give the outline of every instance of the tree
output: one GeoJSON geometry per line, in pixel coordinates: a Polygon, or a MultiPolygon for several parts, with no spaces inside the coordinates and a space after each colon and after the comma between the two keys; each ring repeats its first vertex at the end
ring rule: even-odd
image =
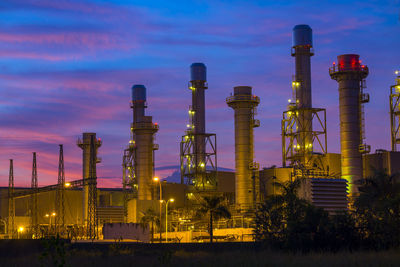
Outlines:
{"type": "Polygon", "coordinates": [[[276,182],[273,185],[280,189],[280,194],[269,196],[256,210],[255,226],[254,233],[257,241],[265,241],[272,245],[293,250],[301,250],[306,251],[310,249],[326,245],[326,238],[328,231],[329,218],[328,213],[312,205],[305,200],[299,198],[297,193],[303,179],[298,179],[284,183],[276,182]]]}
{"type": "Polygon", "coordinates": [[[373,176],[365,179],[359,182],[359,196],[356,198],[354,203],[355,211],[362,233],[364,242],[367,246],[377,249],[388,248],[400,245],[400,183],[396,180],[398,176],[396,175],[389,175],[385,172],[381,171],[376,171],[373,176]]]}
{"type": "Polygon", "coordinates": [[[231,215],[228,209],[222,202],[223,202],[223,198],[219,197],[209,197],[205,196],[207,197],[203,197],[203,201],[201,202],[201,206],[197,211],[198,215],[208,215],[209,217],[209,225],[210,243],[214,242],[213,241],[213,221],[222,218],[226,218],[230,219],[231,215]]]}
{"type": "Polygon", "coordinates": [[[150,208],[146,212],[142,213],[143,215],[141,219],[140,220],[141,227],[146,230],[150,223],[151,225],[151,242],[153,242],[154,236],[154,224],[155,224],[159,227],[160,227],[160,223],[159,216],[154,210],[150,208]]]}

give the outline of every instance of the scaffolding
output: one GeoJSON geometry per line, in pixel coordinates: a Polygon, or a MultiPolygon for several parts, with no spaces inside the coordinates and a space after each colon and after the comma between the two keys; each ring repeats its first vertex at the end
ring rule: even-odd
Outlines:
{"type": "Polygon", "coordinates": [[[283,118],[281,123],[282,137],[282,163],[283,167],[290,166],[295,166],[301,169],[308,169],[312,167],[311,162],[313,153],[327,154],[327,139],[326,116],[326,109],[318,108],[298,108],[295,103],[288,104],[288,110],[283,112],[283,118]],[[305,142],[302,140],[306,135],[311,137],[310,143],[305,142]],[[305,119],[307,117],[303,114],[311,114],[311,120],[305,119]],[[314,129],[309,125],[313,125],[314,129]],[[315,148],[314,144],[318,144],[315,148]]]}
{"type": "Polygon", "coordinates": [[[185,183],[189,185],[193,185],[198,191],[204,191],[216,188],[217,182],[217,157],[216,134],[196,134],[190,131],[186,131],[186,135],[183,136],[180,144],[180,155],[181,177],[181,184],[185,183]],[[197,153],[196,148],[196,140],[200,139],[204,140],[204,153],[197,153]],[[200,160],[198,159],[204,159],[204,162],[200,160]]]}
{"type": "Polygon", "coordinates": [[[362,154],[366,154],[370,153],[371,147],[365,143],[365,137],[366,139],[365,132],[365,117],[364,104],[369,102],[370,98],[368,93],[364,93],[364,92],[366,88],[366,81],[367,80],[363,79],[360,82],[360,91],[359,95],[360,99],[359,103],[360,107],[359,106],[360,120],[360,139],[359,152],[362,154]]]}
{"type": "Polygon", "coordinates": [[[90,141],[90,157],[89,174],[89,178],[87,182],[88,188],[89,186],[88,207],[87,232],[87,239],[97,239],[98,236],[97,231],[98,226],[97,211],[97,183],[96,164],[97,160],[96,155],[96,151],[95,138],[92,134],[90,141]]]}
{"type": "Polygon", "coordinates": [[[395,72],[397,76],[395,80],[395,85],[390,86],[390,112],[391,132],[391,145],[392,151],[397,151],[397,147],[400,143],[400,72],[398,71],[395,72]]]}

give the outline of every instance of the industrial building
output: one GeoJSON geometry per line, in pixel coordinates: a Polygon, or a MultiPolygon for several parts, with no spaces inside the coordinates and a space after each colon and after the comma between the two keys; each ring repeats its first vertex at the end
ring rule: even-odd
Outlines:
{"type": "Polygon", "coordinates": [[[181,183],[171,183],[154,176],[155,152],[160,148],[155,142],[155,136],[159,129],[152,117],[146,115],[147,99],[145,85],[135,84],[131,89],[132,120],[130,126],[130,141],[123,151],[122,164],[122,189],[97,188],[96,164],[101,160],[98,154],[103,141],[93,133],[84,133],[77,143],[82,150],[82,180],[65,182],[63,148],[60,144],[59,169],[57,184],[39,188],[37,184],[36,153],[33,154],[32,183],[30,188],[14,188],[13,160],[10,160],[9,187],[0,188],[0,233],[2,237],[15,238],[22,236],[20,229],[27,229],[24,236],[34,238],[56,234],[75,239],[102,239],[102,226],[106,223],[140,223],[142,217],[151,211],[159,216],[161,224],[156,227],[156,239],[183,242],[201,241],[207,234],[207,219],[195,215],[203,197],[217,196],[222,198],[232,214],[231,219],[221,219],[215,222],[215,237],[231,241],[252,241],[252,230],[255,208],[269,196],[280,193],[274,182],[287,182],[302,177],[299,196],[333,214],[346,209],[358,192],[357,183],[365,177],[371,176],[376,170],[385,170],[390,175],[400,172],[400,153],[396,150],[400,142],[400,104],[400,79],[399,72],[394,85],[390,87],[391,151],[381,150],[371,153],[370,146],[365,143],[365,128],[364,105],[370,100],[366,91],[366,79],[369,73],[368,67],[360,62],[359,55],[353,54],[339,55],[327,74],[338,83],[340,123],[340,154],[328,152],[327,142],[326,109],[313,106],[312,93],[311,59],[314,54],[312,29],[307,25],[296,25],[293,29],[291,55],[294,59],[295,70],[291,84],[292,96],[282,114],[281,126],[282,148],[282,167],[260,168],[260,164],[254,159],[254,129],[260,126],[256,108],[262,103],[256,94],[258,89],[247,86],[236,86],[226,100],[227,106],[233,109],[233,129],[235,136],[235,172],[219,171],[217,163],[217,135],[206,131],[206,101],[205,93],[208,89],[206,64],[194,62],[190,67],[190,78],[188,86],[192,101],[188,111],[189,121],[179,142],[181,183]]]}

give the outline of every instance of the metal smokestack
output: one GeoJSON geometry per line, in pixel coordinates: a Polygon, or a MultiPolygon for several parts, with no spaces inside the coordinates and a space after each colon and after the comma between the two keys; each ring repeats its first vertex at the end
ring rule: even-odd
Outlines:
{"type": "Polygon", "coordinates": [[[202,185],[206,183],[205,178],[205,159],[205,150],[206,152],[205,143],[205,89],[207,89],[206,78],[206,68],[205,64],[201,63],[193,63],[190,68],[191,70],[191,75],[190,88],[192,91],[192,105],[189,111],[189,113],[191,120],[191,124],[189,125],[189,129],[194,135],[194,164],[196,169],[197,177],[195,177],[195,184],[202,185]]]}
{"type": "MultiPolygon", "coordinates": [[[[293,97],[296,102],[296,107],[305,109],[312,108],[311,77],[311,56],[314,55],[312,47],[313,47],[312,40],[312,29],[307,25],[296,25],[293,29],[293,35],[292,40],[293,42],[291,55],[295,58],[295,73],[293,81],[293,97]]],[[[312,153],[312,111],[302,110],[299,114],[298,118],[299,134],[296,139],[299,146],[300,152],[304,155],[303,164],[307,164],[308,160],[307,155],[312,153]]]]}
{"type": "Polygon", "coordinates": [[[256,201],[258,188],[258,171],[258,163],[253,162],[254,154],[253,128],[259,126],[259,121],[254,119],[255,107],[257,107],[259,103],[259,97],[252,95],[252,87],[246,86],[234,87],[234,95],[227,98],[226,101],[229,107],[230,107],[234,110],[235,126],[235,166],[236,170],[235,175],[235,202],[238,208],[242,210],[253,208],[256,201]]]}
{"type": "Polygon", "coordinates": [[[146,100],[146,88],[142,85],[134,85],[132,88],[132,99],[131,106],[133,110],[133,122],[131,126],[133,135],[135,160],[134,165],[138,187],[138,200],[152,200],[152,187],[154,172],[154,150],[157,148],[154,144],[154,135],[158,130],[159,128],[157,124],[152,122],[152,116],[145,116],[146,100]]]}
{"type": "MultiPolygon", "coordinates": [[[[82,176],[84,180],[90,178],[90,162],[91,148],[90,144],[92,135],[95,141],[95,149],[96,149],[95,153],[97,154],[98,149],[102,144],[101,140],[96,138],[96,133],[83,133],[82,138],[77,140],[77,144],[82,150],[82,176]]],[[[85,225],[88,219],[89,191],[89,186],[86,182],[83,188],[83,222],[85,225]]],[[[96,157],[96,163],[100,163],[101,159],[96,157]]],[[[96,174],[96,170],[92,170],[95,172],[96,174]]]]}
{"type": "Polygon", "coordinates": [[[132,88],[132,99],[131,106],[133,110],[133,121],[134,123],[140,121],[145,115],[145,108],[147,108],[146,103],[146,89],[144,85],[133,85],[132,88]]]}
{"type": "Polygon", "coordinates": [[[363,174],[362,161],[362,156],[360,152],[364,152],[362,143],[363,135],[362,121],[363,121],[362,103],[369,102],[364,100],[363,87],[363,81],[369,74],[368,67],[360,64],[359,55],[354,54],[338,55],[338,64],[334,63],[333,67],[329,70],[331,78],[337,81],[339,85],[339,98],[340,120],[341,155],[341,176],[348,181],[351,196],[359,192],[354,185],[355,181],[362,179],[363,174]]]}

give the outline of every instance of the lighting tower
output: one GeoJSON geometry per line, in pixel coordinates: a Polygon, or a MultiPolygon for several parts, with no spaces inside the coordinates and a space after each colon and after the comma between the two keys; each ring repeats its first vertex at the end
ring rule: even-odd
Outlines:
{"type": "Polygon", "coordinates": [[[57,230],[59,226],[64,227],[65,221],[65,207],[64,205],[65,197],[64,193],[65,189],[65,180],[64,161],[63,150],[63,146],[64,145],[60,144],[59,156],[58,177],[58,181],[56,195],[56,212],[55,225],[57,230]]]}
{"type": "Polygon", "coordinates": [[[9,178],[8,197],[8,233],[13,239],[14,235],[14,225],[15,211],[14,192],[14,184],[13,159],[10,159],[9,178]]]}
{"type": "Polygon", "coordinates": [[[260,123],[259,120],[255,120],[256,108],[260,101],[259,97],[252,95],[252,87],[244,86],[239,86],[234,88],[234,95],[227,98],[226,101],[228,106],[234,109],[235,115],[235,166],[236,170],[235,175],[235,202],[239,210],[245,210],[252,209],[258,200],[259,190],[258,183],[259,185],[259,164],[253,161],[254,155],[253,127],[259,127],[260,123]]]}
{"type": "Polygon", "coordinates": [[[313,152],[317,151],[323,154],[327,153],[326,120],[326,109],[312,108],[311,79],[311,58],[314,54],[312,40],[312,29],[307,25],[296,25],[293,29],[293,44],[291,54],[295,59],[295,73],[292,83],[292,99],[289,100],[287,111],[283,112],[282,129],[282,158],[284,168],[287,164],[295,167],[299,171],[303,173],[309,173],[314,168],[312,162],[313,156],[313,152]],[[315,142],[317,147],[313,146],[315,142]]]}
{"type": "Polygon", "coordinates": [[[189,84],[189,88],[192,92],[192,104],[189,108],[189,123],[180,144],[181,183],[184,183],[185,177],[187,183],[194,186],[198,191],[215,190],[217,182],[217,159],[216,138],[215,134],[206,133],[205,128],[205,91],[208,87],[206,76],[206,66],[202,63],[193,63],[191,66],[191,80],[189,84]]]}
{"type": "Polygon", "coordinates": [[[400,71],[396,71],[395,74],[396,74],[395,85],[392,85],[390,89],[390,108],[391,128],[391,145],[392,151],[397,151],[397,147],[400,143],[400,88],[400,71]]]}
{"type": "Polygon", "coordinates": [[[369,153],[371,147],[364,143],[365,134],[364,133],[364,113],[363,104],[369,102],[369,95],[364,93],[365,85],[365,79],[368,75],[368,66],[362,65],[358,55],[354,54],[347,54],[337,56],[338,64],[334,63],[329,70],[331,78],[337,81],[339,85],[340,130],[341,150],[341,174],[343,179],[347,180],[351,196],[357,194],[358,190],[354,184],[357,180],[363,179],[362,154],[369,153]]]}
{"type": "Polygon", "coordinates": [[[36,156],[36,152],[33,152],[32,176],[31,185],[32,192],[30,201],[31,207],[31,229],[32,235],[34,235],[36,239],[38,235],[38,202],[37,198],[38,188],[38,180],[37,169],[36,156]]]}
{"type": "Polygon", "coordinates": [[[127,209],[128,191],[127,187],[129,184],[132,188],[135,197],[136,193],[138,200],[152,200],[153,198],[152,184],[154,173],[154,151],[158,149],[158,145],[154,143],[155,135],[159,128],[158,124],[152,122],[152,116],[145,116],[145,109],[147,108],[146,95],[146,89],[144,85],[134,85],[132,88],[132,101],[130,102],[133,113],[133,121],[131,125],[131,139],[127,148],[124,152],[123,161],[123,181],[125,216],[127,209]]]}
{"type": "MultiPolygon", "coordinates": [[[[87,212],[88,204],[89,186],[87,181],[85,181],[89,178],[90,172],[90,163],[91,147],[90,143],[93,136],[94,140],[94,152],[97,156],[97,150],[102,144],[101,139],[96,137],[96,133],[83,133],[82,139],[79,138],[77,141],[77,145],[82,149],[83,153],[83,158],[82,156],[83,164],[83,169],[82,167],[84,184],[83,189],[83,224],[86,224],[88,219],[88,210],[87,212]]],[[[101,162],[100,158],[96,156],[95,164],[101,162]]]]}

